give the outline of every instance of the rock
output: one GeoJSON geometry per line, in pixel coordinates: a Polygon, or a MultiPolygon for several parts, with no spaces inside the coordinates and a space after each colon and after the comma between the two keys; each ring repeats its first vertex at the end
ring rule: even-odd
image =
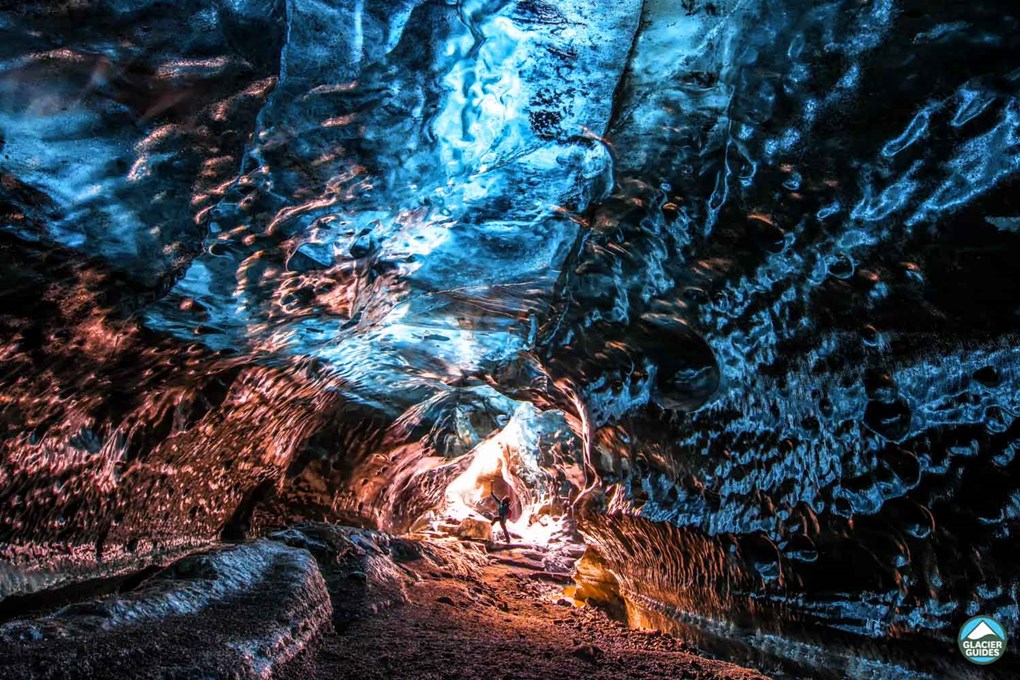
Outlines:
{"type": "Polygon", "coordinates": [[[449,597],[444,595],[445,596],[440,596],[436,598],[436,601],[440,603],[445,604],[452,606],[455,606],[455,602],[449,597]]]}
{"type": "MultiPolygon", "coordinates": [[[[374,613],[402,603],[406,600],[404,578],[391,554],[393,546],[388,537],[375,532],[318,522],[306,522],[272,533],[269,538],[291,546],[308,548],[317,560],[333,605],[333,625],[339,630],[369,613],[374,613]]],[[[398,550],[407,553],[412,552],[406,542],[398,550]]]]}
{"type": "Polygon", "coordinates": [[[575,657],[590,663],[595,663],[602,659],[605,653],[600,648],[590,644],[582,644],[575,647],[570,653],[575,657]]]}
{"type": "Polygon", "coordinates": [[[570,574],[547,571],[540,571],[529,574],[529,578],[533,580],[546,581],[555,583],[566,584],[572,583],[573,579],[570,574]]]}
{"type": "Polygon", "coordinates": [[[421,558],[421,550],[418,543],[407,539],[396,538],[391,540],[390,545],[390,552],[394,562],[401,563],[412,562],[421,558]]]}
{"type": "Polygon", "coordinates": [[[490,523],[474,518],[465,518],[458,526],[456,530],[456,535],[461,538],[466,539],[475,539],[485,541],[492,541],[492,527],[490,523]]]}

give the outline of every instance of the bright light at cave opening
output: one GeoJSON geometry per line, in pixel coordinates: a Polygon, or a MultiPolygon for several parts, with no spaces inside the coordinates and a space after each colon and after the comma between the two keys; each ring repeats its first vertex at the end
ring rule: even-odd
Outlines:
{"type": "MultiPolygon", "coordinates": [[[[512,536],[519,536],[526,543],[539,546],[546,546],[562,531],[563,515],[542,511],[550,507],[550,493],[540,488],[543,484],[528,483],[522,477],[536,480],[543,474],[539,466],[537,446],[541,445],[539,439],[531,429],[534,423],[530,413],[532,407],[525,405],[526,413],[520,409],[501,431],[480,443],[471,454],[472,458],[468,468],[448,486],[445,495],[445,518],[459,523],[469,518],[489,523],[495,515],[496,503],[492,496],[502,497],[509,495],[512,501],[511,514],[507,526],[512,536]]],[[[501,540],[501,530],[496,523],[493,528],[493,540],[501,540]]]]}

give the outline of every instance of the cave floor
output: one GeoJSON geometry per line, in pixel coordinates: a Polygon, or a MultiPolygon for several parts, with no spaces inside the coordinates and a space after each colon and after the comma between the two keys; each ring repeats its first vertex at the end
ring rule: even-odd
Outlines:
{"type": "Polygon", "coordinates": [[[720,661],[702,658],[680,641],[661,633],[630,630],[593,607],[577,606],[562,595],[568,575],[550,571],[541,550],[528,546],[509,547],[490,544],[488,551],[475,544],[474,559],[457,571],[421,562],[408,568],[413,581],[403,605],[385,608],[326,634],[281,670],[280,677],[296,680],[306,678],[504,678],[509,679],[548,678],[764,678],[760,673],[720,661]]]}

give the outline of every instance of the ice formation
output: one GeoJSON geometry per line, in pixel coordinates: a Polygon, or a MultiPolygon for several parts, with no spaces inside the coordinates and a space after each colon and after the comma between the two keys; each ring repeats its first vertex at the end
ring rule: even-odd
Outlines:
{"type": "Polygon", "coordinates": [[[1020,17],[1012,3],[988,1],[933,6],[913,0],[616,0],[349,0],[131,0],[5,4],[0,32],[0,600],[84,578],[135,570],[157,558],[311,517],[398,532],[477,516],[491,491],[514,496],[514,526],[539,541],[575,517],[595,572],[609,574],[628,607],[719,635],[748,625],[799,641],[816,622],[850,648],[861,638],[898,646],[950,640],[961,622],[980,611],[1017,632],[1020,410],[1020,284],[1014,266],[1020,256],[1020,17]]]}

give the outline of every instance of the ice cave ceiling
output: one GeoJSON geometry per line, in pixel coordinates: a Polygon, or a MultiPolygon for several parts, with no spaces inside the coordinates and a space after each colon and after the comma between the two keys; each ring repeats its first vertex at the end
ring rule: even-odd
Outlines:
{"type": "Polygon", "coordinates": [[[562,511],[575,502],[582,533],[628,590],[690,615],[724,618],[753,610],[783,621],[820,621],[836,630],[873,637],[944,636],[979,609],[1017,631],[1020,410],[1020,11],[1013,2],[904,0],[556,0],[230,0],[25,2],[0,5],[0,598],[150,560],[157,555],[310,517],[405,531],[437,518],[451,502],[476,502],[467,472],[499,479],[515,495],[518,516],[562,511]]]}

